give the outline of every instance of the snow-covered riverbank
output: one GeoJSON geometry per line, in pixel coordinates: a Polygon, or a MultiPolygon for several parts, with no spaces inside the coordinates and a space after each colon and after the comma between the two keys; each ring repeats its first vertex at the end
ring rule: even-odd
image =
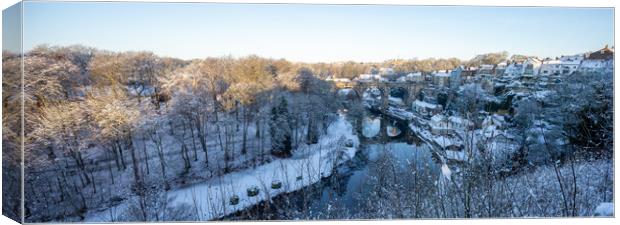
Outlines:
{"type": "MultiPolygon", "coordinates": [[[[219,218],[244,209],[283,193],[295,191],[320,181],[324,177],[330,176],[334,167],[346,161],[354,156],[359,145],[359,139],[353,132],[352,126],[342,115],[328,127],[327,134],[323,135],[317,144],[298,147],[291,158],[279,159],[252,169],[227,174],[221,177],[215,178],[204,183],[185,188],[170,191],[168,195],[169,199],[168,206],[189,206],[199,220],[209,220],[219,218]],[[254,187],[259,188],[259,193],[255,196],[248,196],[247,190],[254,187]],[[240,200],[235,204],[230,204],[234,195],[240,200]],[[272,183],[281,183],[281,187],[277,188],[272,187],[272,183]]],[[[90,222],[107,222],[122,218],[131,201],[127,200],[112,211],[106,211],[94,212],[86,216],[85,221],[90,222]]]]}

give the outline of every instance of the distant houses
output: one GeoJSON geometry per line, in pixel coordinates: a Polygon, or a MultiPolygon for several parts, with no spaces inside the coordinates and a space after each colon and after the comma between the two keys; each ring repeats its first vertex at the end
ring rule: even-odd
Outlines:
{"type": "Polygon", "coordinates": [[[450,75],[450,71],[448,70],[444,70],[446,71],[437,71],[432,74],[433,80],[433,84],[437,86],[444,87],[448,87],[449,83],[450,75]]]}
{"type": "Polygon", "coordinates": [[[451,70],[437,70],[430,73],[419,71],[396,72],[394,68],[386,67],[382,68],[374,67],[366,74],[361,74],[353,80],[338,78],[327,78],[343,88],[348,88],[355,82],[392,82],[415,83],[413,94],[418,100],[412,103],[413,99],[408,99],[406,106],[411,102],[414,111],[428,118],[442,111],[441,107],[446,107],[446,100],[450,94],[468,84],[475,83],[488,93],[496,96],[490,104],[497,106],[503,101],[507,102],[513,100],[506,100],[507,96],[513,96],[518,99],[531,93],[561,84],[566,77],[578,73],[606,73],[613,72],[614,66],[614,48],[606,46],[598,50],[582,54],[569,55],[552,58],[541,59],[536,57],[517,55],[512,56],[510,60],[505,60],[495,64],[483,64],[473,67],[462,65],[456,67],[451,70]]]}

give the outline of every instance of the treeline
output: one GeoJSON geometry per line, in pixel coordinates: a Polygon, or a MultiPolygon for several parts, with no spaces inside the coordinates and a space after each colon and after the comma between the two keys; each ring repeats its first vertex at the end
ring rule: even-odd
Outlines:
{"type": "Polygon", "coordinates": [[[451,70],[461,65],[472,67],[476,67],[485,64],[495,65],[503,61],[508,60],[508,52],[502,52],[481,54],[469,60],[461,60],[457,58],[449,58],[445,59],[441,58],[413,59],[392,59],[381,62],[356,62],[352,61],[332,63],[323,63],[307,64],[307,67],[311,68],[314,72],[322,77],[332,76],[338,78],[347,78],[351,79],[356,77],[360,74],[366,73],[375,74],[379,73],[381,68],[392,68],[396,74],[403,74],[413,72],[418,72],[429,73],[440,70],[451,70]]]}

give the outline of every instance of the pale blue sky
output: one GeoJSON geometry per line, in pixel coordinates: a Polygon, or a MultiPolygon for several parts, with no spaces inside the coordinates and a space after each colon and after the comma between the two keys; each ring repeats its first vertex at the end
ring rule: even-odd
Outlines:
{"type": "Polygon", "coordinates": [[[474,7],[464,6],[445,7],[435,6],[338,5],[240,4],[190,3],[110,3],[26,2],[24,6],[24,49],[28,50],[39,44],[63,45],[80,44],[113,51],[147,50],[163,56],[171,56],[185,59],[227,55],[240,56],[255,54],[262,56],[308,62],[353,60],[360,61],[379,61],[396,58],[454,57],[468,59],[478,54],[505,50],[511,53],[534,55],[545,57],[579,53],[600,48],[607,44],[614,45],[613,8],[607,8],[474,7]]]}

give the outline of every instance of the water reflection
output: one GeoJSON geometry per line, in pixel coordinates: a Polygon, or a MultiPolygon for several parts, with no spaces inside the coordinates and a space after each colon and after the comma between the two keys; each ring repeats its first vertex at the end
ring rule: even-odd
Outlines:
{"type": "Polygon", "coordinates": [[[398,138],[406,134],[406,130],[402,130],[407,128],[406,123],[396,121],[396,120],[389,119],[379,116],[370,115],[365,117],[362,122],[362,137],[369,139],[373,139],[376,141],[390,141],[386,138],[398,138]]]}
{"type": "Polygon", "coordinates": [[[379,117],[365,117],[362,124],[363,128],[362,129],[362,135],[367,138],[371,138],[376,136],[379,134],[381,125],[381,118],[379,117]]]}
{"type": "Polygon", "coordinates": [[[353,161],[358,166],[352,166],[350,170],[343,173],[339,173],[335,179],[330,183],[322,187],[320,198],[311,200],[309,214],[310,218],[329,218],[324,212],[329,212],[335,207],[345,210],[345,214],[352,215],[359,215],[360,206],[364,204],[365,200],[364,196],[368,196],[373,188],[368,184],[368,180],[374,176],[368,169],[383,161],[381,160],[387,153],[397,166],[398,172],[428,172],[437,176],[440,176],[440,166],[433,160],[431,151],[428,150],[426,145],[414,145],[398,142],[400,143],[376,144],[367,145],[361,150],[353,161]]]}

